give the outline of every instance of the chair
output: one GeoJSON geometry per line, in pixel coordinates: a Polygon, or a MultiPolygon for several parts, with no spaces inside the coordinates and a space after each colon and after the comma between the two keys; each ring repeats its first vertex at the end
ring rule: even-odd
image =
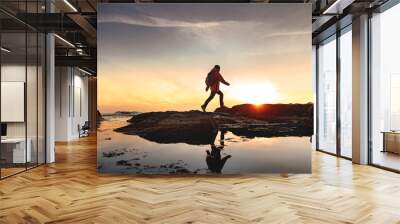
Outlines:
{"type": "Polygon", "coordinates": [[[85,121],[84,125],[81,128],[79,124],[78,126],[79,136],[79,138],[83,137],[87,137],[89,135],[90,125],[89,126],[89,121],[85,121]]]}

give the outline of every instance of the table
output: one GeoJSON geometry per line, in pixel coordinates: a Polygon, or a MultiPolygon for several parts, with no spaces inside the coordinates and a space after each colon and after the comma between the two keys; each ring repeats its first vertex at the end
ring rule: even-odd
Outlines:
{"type": "Polygon", "coordinates": [[[1,139],[2,155],[4,159],[3,154],[7,154],[8,152],[13,155],[11,156],[7,156],[6,161],[14,164],[21,163],[31,162],[31,143],[32,145],[31,139],[27,139],[23,138],[4,138],[6,139],[1,139]],[[28,143],[25,152],[25,148],[26,142],[28,143]]]}
{"type": "Polygon", "coordinates": [[[400,131],[384,131],[380,133],[384,134],[383,135],[383,151],[381,152],[390,152],[398,154],[400,154],[400,131]]]}

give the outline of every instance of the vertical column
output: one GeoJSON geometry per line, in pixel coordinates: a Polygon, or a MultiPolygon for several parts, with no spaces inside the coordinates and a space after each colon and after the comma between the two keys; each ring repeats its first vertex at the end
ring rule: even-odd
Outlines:
{"type": "Polygon", "coordinates": [[[316,139],[317,133],[317,108],[317,49],[316,45],[313,45],[312,48],[312,74],[313,80],[312,78],[313,94],[313,100],[314,104],[313,109],[313,128],[312,145],[312,149],[315,150],[317,149],[316,139]]]}
{"type": "Polygon", "coordinates": [[[340,86],[341,80],[341,61],[340,55],[341,57],[340,46],[340,40],[341,32],[339,27],[337,27],[336,36],[336,154],[337,156],[341,156],[341,107],[341,90],[340,86]]]}
{"type": "MultiPolygon", "coordinates": [[[[48,33],[46,36],[46,163],[51,163],[55,161],[55,146],[54,142],[55,130],[55,45],[54,34],[48,33]]],[[[50,1],[46,1],[46,11],[50,12],[54,11],[54,7],[50,1]]]]}
{"type": "Polygon", "coordinates": [[[54,34],[46,34],[46,62],[47,60],[46,67],[46,163],[50,163],[55,161],[55,147],[54,143],[55,123],[55,54],[54,50],[55,46],[54,39],[54,34]]]}
{"type": "Polygon", "coordinates": [[[72,101],[71,97],[72,93],[71,94],[72,80],[72,67],[58,66],[55,69],[55,112],[54,110],[55,116],[55,128],[56,126],[55,135],[55,141],[69,141],[71,138],[71,126],[72,120],[71,101],[72,101]]]}
{"type": "Polygon", "coordinates": [[[365,14],[353,19],[352,52],[352,65],[353,63],[352,72],[352,93],[353,97],[352,102],[352,159],[354,163],[361,164],[368,164],[368,114],[369,106],[368,97],[368,79],[369,75],[368,66],[369,61],[368,56],[368,29],[369,31],[368,22],[368,15],[365,14]]]}
{"type": "Polygon", "coordinates": [[[88,89],[89,97],[88,95],[89,113],[90,132],[95,132],[97,128],[97,78],[95,77],[89,77],[88,84],[88,89]]]}

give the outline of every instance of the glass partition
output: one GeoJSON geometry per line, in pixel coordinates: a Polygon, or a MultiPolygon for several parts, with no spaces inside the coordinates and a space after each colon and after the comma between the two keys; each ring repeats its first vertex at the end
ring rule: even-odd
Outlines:
{"type": "Polygon", "coordinates": [[[337,77],[336,68],[336,36],[333,36],[326,41],[320,44],[318,48],[318,105],[318,122],[317,120],[318,128],[318,149],[324,151],[331,153],[336,153],[336,83],[336,75],[337,77]]]}
{"type": "Polygon", "coordinates": [[[28,31],[27,36],[27,73],[26,75],[27,79],[26,83],[27,87],[26,102],[27,124],[27,144],[28,142],[27,150],[31,152],[29,155],[30,159],[27,164],[28,168],[32,167],[37,165],[38,152],[38,141],[37,137],[38,127],[38,103],[37,99],[38,97],[38,69],[37,65],[38,61],[37,50],[38,52],[37,45],[38,37],[37,33],[28,31]]]}
{"type": "MultiPolygon", "coordinates": [[[[4,178],[11,175],[21,172],[45,162],[45,56],[45,35],[34,28],[17,20],[11,16],[0,12],[0,37],[1,55],[0,59],[1,103],[0,107],[1,133],[0,156],[0,178],[4,178]]],[[[28,12],[31,13],[37,13],[42,9],[43,1],[10,1],[0,3],[0,7],[8,9],[14,9],[20,13],[28,12]]]]}
{"type": "Polygon", "coordinates": [[[26,162],[30,162],[30,157],[29,144],[27,144],[27,132],[25,107],[26,91],[26,43],[26,36],[25,32],[6,33],[1,33],[1,88],[1,126],[2,131],[1,142],[1,162],[2,160],[1,172],[2,178],[26,170],[26,162]]]}
{"type": "Polygon", "coordinates": [[[45,163],[46,154],[45,147],[46,149],[45,140],[45,128],[46,120],[45,113],[46,115],[45,109],[46,89],[45,91],[46,86],[45,81],[46,81],[45,74],[46,56],[45,47],[46,43],[45,34],[41,33],[38,33],[38,53],[37,76],[37,91],[38,89],[37,96],[37,127],[38,131],[37,136],[37,151],[38,155],[37,158],[37,162],[39,165],[45,163]]]}

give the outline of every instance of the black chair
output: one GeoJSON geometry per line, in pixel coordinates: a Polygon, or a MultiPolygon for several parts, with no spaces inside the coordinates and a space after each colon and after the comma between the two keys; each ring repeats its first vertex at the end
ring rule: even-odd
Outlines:
{"type": "Polygon", "coordinates": [[[89,121],[85,121],[84,125],[81,128],[79,124],[78,126],[79,134],[79,138],[84,137],[85,137],[89,136],[89,132],[90,128],[89,121]]]}

